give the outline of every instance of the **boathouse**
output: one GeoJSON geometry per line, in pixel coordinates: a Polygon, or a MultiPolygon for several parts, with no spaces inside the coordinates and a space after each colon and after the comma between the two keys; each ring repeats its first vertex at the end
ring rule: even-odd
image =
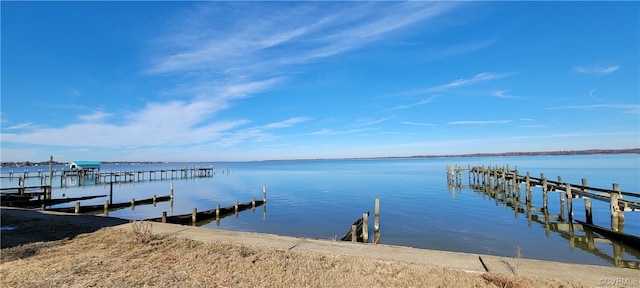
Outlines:
{"type": "Polygon", "coordinates": [[[69,164],[70,169],[73,170],[82,170],[99,171],[101,162],[97,161],[74,161],[69,164]]]}

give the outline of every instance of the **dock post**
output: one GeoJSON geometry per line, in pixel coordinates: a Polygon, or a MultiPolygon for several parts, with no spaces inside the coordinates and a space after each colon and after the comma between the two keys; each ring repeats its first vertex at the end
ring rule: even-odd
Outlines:
{"type": "Polygon", "coordinates": [[[263,184],[262,191],[263,189],[263,203],[266,204],[266,184],[263,184]]]}
{"type": "Polygon", "coordinates": [[[569,223],[572,223],[573,219],[573,213],[572,200],[573,198],[571,184],[567,183],[566,186],[566,193],[568,209],[568,217],[569,223]]]}
{"type": "MultiPolygon", "coordinates": [[[[592,215],[592,208],[591,201],[588,197],[584,197],[585,206],[585,210],[586,222],[589,224],[593,224],[592,215]]],[[[582,178],[581,180],[583,188],[583,192],[588,193],[590,189],[584,188],[588,186],[588,182],[586,178],[582,178]]]]}
{"type": "Polygon", "coordinates": [[[107,199],[104,204],[104,212],[105,216],[108,216],[109,214],[109,202],[107,199]]]}
{"type": "Polygon", "coordinates": [[[81,202],[77,201],[75,203],[75,214],[79,214],[80,212],[80,203],[81,202]]]}
{"type": "Polygon", "coordinates": [[[110,181],[110,198],[109,203],[111,204],[113,203],[112,198],[113,200],[113,183],[114,182],[110,181]]]}
{"type": "Polygon", "coordinates": [[[197,217],[197,208],[193,208],[192,215],[192,225],[194,226],[196,225],[197,217]]]}
{"type": "Polygon", "coordinates": [[[560,218],[561,220],[564,219],[565,211],[565,192],[560,191],[559,195],[560,199],[560,218]]]}
{"type": "Polygon", "coordinates": [[[380,198],[376,196],[375,200],[374,213],[374,244],[378,244],[380,239],[379,223],[380,205],[380,198]]]}
{"type": "Polygon", "coordinates": [[[547,212],[548,200],[548,191],[547,180],[544,175],[545,174],[541,173],[542,184],[543,198],[543,207],[547,212]]]}
{"type": "Polygon", "coordinates": [[[168,212],[164,211],[162,213],[162,223],[166,223],[167,221],[167,213],[168,212]]]}
{"type": "Polygon", "coordinates": [[[611,213],[612,219],[615,218],[618,225],[615,225],[619,227],[613,227],[615,232],[623,229],[619,229],[623,227],[624,221],[624,217],[623,210],[621,210],[619,204],[619,200],[621,197],[619,184],[617,183],[613,183],[613,190],[610,194],[611,213]]]}
{"type": "Polygon", "coordinates": [[[53,174],[54,176],[53,167],[53,157],[52,155],[50,156],[49,171],[50,172],[49,179],[50,177],[49,182],[50,187],[52,187],[53,183],[53,174]]]}
{"type": "Polygon", "coordinates": [[[220,204],[217,204],[216,207],[216,220],[219,220],[220,218],[220,204]]]}
{"type": "Polygon", "coordinates": [[[526,194],[526,201],[527,203],[531,203],[532,189],[530,181],[530,173],[528,170],[525,178],[526,194]]]}
{"type": "Polygon", "coordinates": [[[173,186],[173,182],[171,182],[170,185],[170,198],[173,199],[174,195],[173,186]]]}
{"type": "Polygon", "coordinates": [[[368,220],[369,212],[365,212],[367,213],[363,213],[362,230],[362,235],[363,241],[364,243],[368,243],[368,220]]]}
{"type": "Polygon", "coordinates": [[[155,193],[153,196],[153,203],[152,203],[155,208],[156,204],[157,197],[155,193]]]}
{"type": "Polygon", "coordinates": [[[252,197],[252,202],[251,200],[252,206],[252,208],[255,212],[255,197],[252,197]]]}
{"type": "Polygon", "coordinates": [[[591,224],[593,224],[592,213],[592,206],[591,201],[589,198],[585,197],[584,196],[585,210],[586,223],[591,224]]]}
{"type": "Polygon", "coordinates": [[[131,209],[134,210],[135,210],[135,198],[132,198],[131,201],[131,209]]]}
{"type": "Polygon", "coordinates": [[[235,211],[235,215],[237,218],[238,214],[239,206],[239,203],[236,199],[234,206],[235,211]]]}
{"type": "Polygon", "coordinates": [[[353,224],[351,226],[351,242],[353,243],[357,242],[357,225],[353,224]]]}
{"type": "Polygon", "coordinates": [[[547,183],[547,179],[543,176],[545,175],[541,173],[542,182],[543,188],[542,186],[543,198],[543,207],[547,212],[548,200],[548,193],[547,189],[548,189],[547,183]]]}

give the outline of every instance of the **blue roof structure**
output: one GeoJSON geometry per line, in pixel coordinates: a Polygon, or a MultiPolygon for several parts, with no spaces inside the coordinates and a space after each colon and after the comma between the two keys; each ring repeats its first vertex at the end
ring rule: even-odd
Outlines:
{"type": "Polygon", "coordinates": [[[69,165],[71,169],[90,170],[100,169],[100,166],[101,162],[97,161],[75,161],[70,163],[70,165],[69,165]]]}

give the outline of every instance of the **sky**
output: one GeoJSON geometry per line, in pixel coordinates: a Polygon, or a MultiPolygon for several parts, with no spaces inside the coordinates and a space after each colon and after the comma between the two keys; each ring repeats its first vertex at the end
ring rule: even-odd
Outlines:
{"type": "Polygon", "coordinates": [[[599,149],[640,148],[640,2],[293,2],[103,2],[81,1],[53,2],[1,2],[1,53],[0,161],[47,161],[51,155],[58,161],[92,160],[105,161],[251,161],[258,160],[373,157],[599,149]]]}

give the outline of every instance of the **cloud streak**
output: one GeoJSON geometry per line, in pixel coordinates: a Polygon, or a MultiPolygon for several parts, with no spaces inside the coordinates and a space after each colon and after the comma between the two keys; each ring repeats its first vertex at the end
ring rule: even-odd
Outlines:
{"type": "Polygon", "coordinates": [[[593,105],[582,105],[564,106],[550,107],[545,109],[550,110],[583,110],[588,111],[607,110],[611,109],[620,110],[624,110],[624,113],[633,114],[640,114],[640,104],[595,104],[593,105]]]}
{"type": "Polygon", "coordinates": [[[480,125],[499,124],[504,124],[512,122],[511,120],[489,120],[485,121],[455,121],[447,123],[447,124],[452,125],[480,125]]]}
{"type": "Polygon", "coordinates": [[[411,96],[427,94],[447,91],[458,88],[478,83],[502,78],[510,76],[513,73],[503,73],[484,72],[476,74],[472,77],[467,79],[461,78],[445,84],[414,90],[407,91],[393,94],[392,96],[411,96]]]}
{"type": "Polygon", "coordinates": [[[579,73],[588,74],[595,74],[601,76],[605,75],[610,74],[616,71],[621,67],[617,65],[612,65],[614,66],[583,66],[575,67],[574,70],[579,73]]]}

